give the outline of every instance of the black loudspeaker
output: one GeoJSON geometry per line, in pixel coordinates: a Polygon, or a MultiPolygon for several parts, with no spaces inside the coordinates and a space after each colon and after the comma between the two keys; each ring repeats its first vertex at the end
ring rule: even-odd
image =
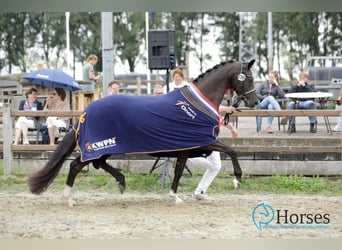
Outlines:
{"type": "Polygon", "coordinates": [[[175,68],[176,63],[175,52],[175,30],[149,30],[148,35],[148,66],[150,70],[157,69],[171,69],[175,68]]]}

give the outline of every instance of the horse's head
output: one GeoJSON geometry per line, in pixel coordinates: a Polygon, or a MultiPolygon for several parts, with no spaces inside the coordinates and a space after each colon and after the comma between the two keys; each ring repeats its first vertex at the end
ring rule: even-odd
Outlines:
{"type": "Polygon", "coordinates": [[[251,73],[251,68],[255,61],[256,60],[253,60],[249,62],[242,62],[238,63],[238,70],[234,72],[233,80],[232,83],[232,87],[237,94],[236,102],[233,105],[237,107],[241,101],[244,101],[246,106],[253,108],[254,106],[258,104],[258,100],[255,91],[252,72],[251,73]]]}
{"type": "Polygon", "coordinates": [[[245,101],[246,106],[254,107],[258,102],[255,92],[251,68],[255,61],[253,60],[249,62],[237,62],[231,61],[223,62],[214,66],[213,68],[209,69],[204,73],[203,73],[193,80],[193,84],[196,85],[202,94],[218,107],[221,103],[225,92],[230,89],[233,89],[238,95],[238,100],[245,101]]]}

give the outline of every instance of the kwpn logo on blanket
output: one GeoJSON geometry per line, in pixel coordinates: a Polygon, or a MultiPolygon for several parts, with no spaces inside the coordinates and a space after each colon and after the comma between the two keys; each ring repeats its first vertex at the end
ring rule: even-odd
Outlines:
{"type": "Polygon", "coordinates": [[[116,137],[111,137],[113,138],[108,138],[104,140],[92,143],[87,142],[86,145],[86,150],[89,152],[95,151],[111,147],[115,147],[117,145],[116,142],[116,137]]]}
{"type": "Polygon", "coordinates": [[[197,115],[197,114],[190,106],[187,102],[178,100],[176,104],[174,105],[179,106],[180,106],[181,110],[185,112],[185,114],[189,116],[190,118],[195,119],[197,115]]]}

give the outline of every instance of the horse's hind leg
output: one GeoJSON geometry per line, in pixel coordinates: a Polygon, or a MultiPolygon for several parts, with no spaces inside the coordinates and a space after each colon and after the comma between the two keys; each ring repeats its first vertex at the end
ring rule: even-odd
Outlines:
{"type": "Polygon", "coordinates": [[[170,195],[175,198],[175,204],[183,203],[183,200],[178,197],[176,193],[178,193],[177,192],[179,181],[181,177],[185,167],[185,164],[187,160],[189,155],[189,151],[184,151],[180,152],[177,158],[177,160],[174,173],[175,173],[172,184],[170,192],[170,195]]]}
{"type": "Polygon", "coordinates": [[[99,159],[94,161],[93,164],[95,168],[99,168],[100,167],[110,174],[116,179],[118,183],[118,187],[121,193],[121,195],[124,191],[126,186],[125,180],[125,176],[121,173],[120,174],[120,170],[109,165],[106,161],[106,160],[108,156],[104,157],[102,157],[99,159]]]}
{"type": "Polygon", "coordinates": [[[71,196],[71,190],[73,186],[75,179],[77,175],[82,169],[82,168],[86,166],[90,162],[81,162],[80,160],[80,156],[77,157],[77,158],[73,160],[70,164],[69,173],[67,178],[66,185],[64,191],[64,197],[68,199],[68,203],[69,207],[72,207],[75,203],[71,196]]]}

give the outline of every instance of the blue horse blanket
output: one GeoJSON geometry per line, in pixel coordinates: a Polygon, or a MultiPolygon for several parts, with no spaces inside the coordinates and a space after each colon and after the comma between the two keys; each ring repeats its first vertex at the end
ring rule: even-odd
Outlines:
{"type": "Polygon", "coordinates": [[[95,101],[88,105],[74,127],[78,136],[77,143],[81,151],[81,161],[86,161],[99,158],[103,155],[112,154],[149,154],[176,151],[187,149],[193,149],[212,144],[216,142],[219,131],[219,121],[220,117],[217,111],[217,107],[214,105],[202,95],[195,85],[190,85],[173,91],[167,94],[160,96],[142,96],[112,95],[95,101]],[[184,94],[186,89],[187,96],[184,94]]]}

